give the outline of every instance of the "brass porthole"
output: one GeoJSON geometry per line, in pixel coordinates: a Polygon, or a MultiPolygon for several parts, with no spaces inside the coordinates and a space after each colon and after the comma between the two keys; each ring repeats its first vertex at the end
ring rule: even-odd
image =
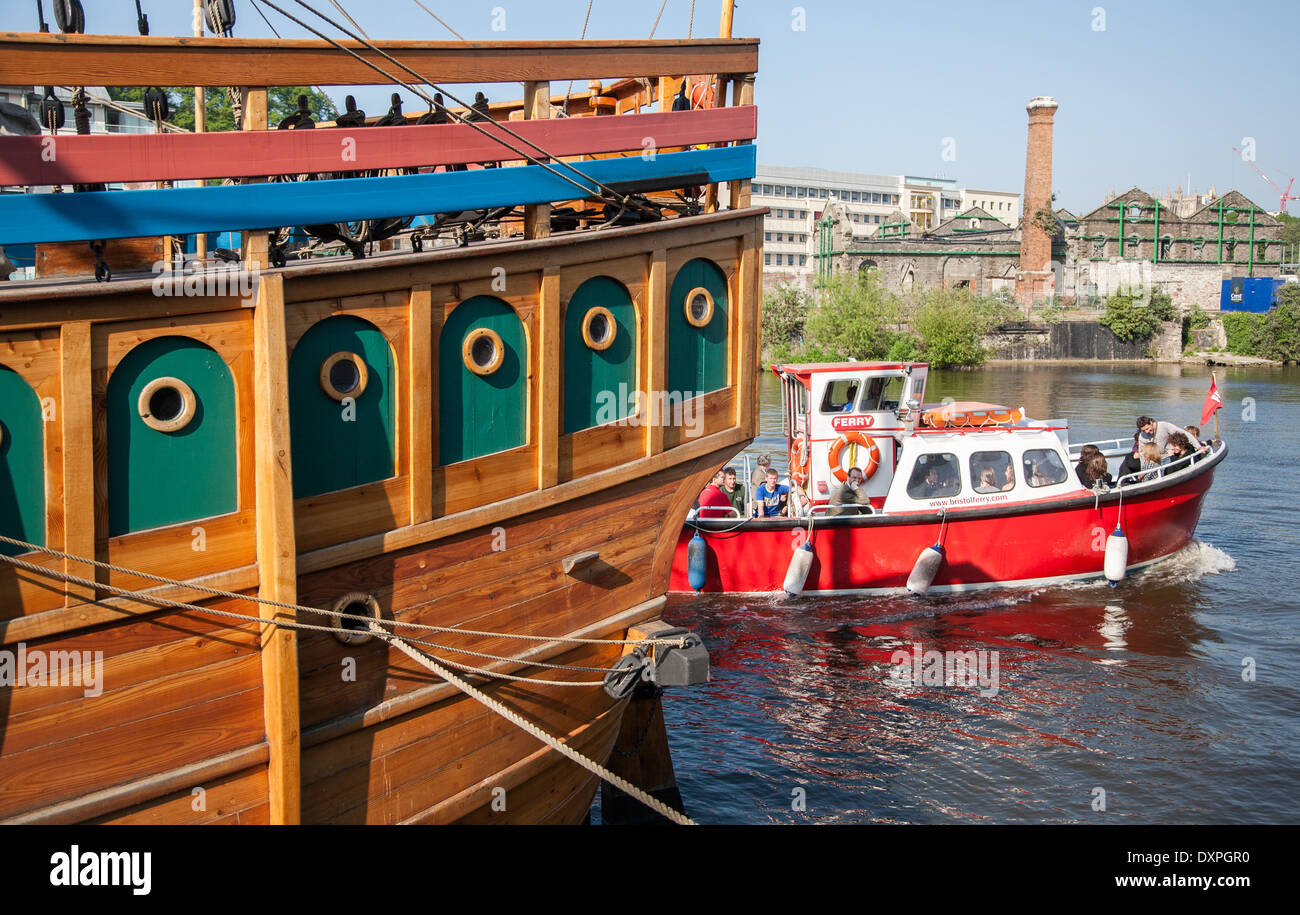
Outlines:
{"type": "Polygon", "coordinates": [[[141,390],[137,403],[138,414],[147,426],[159,432],[172,433],[184,429],[195,416],[197,403],[192,389],[184,382],[174,377],[166,376],[152,380],[141,390]]]}
{"type": "Polygon", "coordinates": [[[477,328],[469,333],[464,340],[462,351],[464,364],[472,372],[481,376],[487,376],[498,370],[503,362],[505,354],[504,344],[499,334],[489,328],[477,328]]]}
{"type": "Polygon", "coordinates": [[[349,646],[362,644],[373,638],[369,621],[381,619],[381,612],[378,602],[373,595],[362,592],[350,592],[337,599],[331,607],[330,626],[347,631],[332,633],[339,642],[349,646]]]}
{"type": "Polygon", "coordinates": [[[341,401],[349,397],[355,399],[363,393],[368,381],[368,372],[365,362],[359,354],[348,351],[339,351],[330,355],[322,362],[319,374],[320,385],[325,393],[333,399],[341,401]]]}
{"type": "Polygon", "coordinates": [[[710,292],[702,287],[695,287],[685,296],[684,311],[685,317],[689,324],[698,328],[703,328],[709,324],[714,314],[714,299],[710,292]]]}
{"type": "Polygon", "coordinates": [[[595,306],[588,310],[582,321],[582,333],[584,342],[591,350],[600,351],[608,349],[615,340],[617,329],[616,322],[611,312],[603,306],[595,306]]]}

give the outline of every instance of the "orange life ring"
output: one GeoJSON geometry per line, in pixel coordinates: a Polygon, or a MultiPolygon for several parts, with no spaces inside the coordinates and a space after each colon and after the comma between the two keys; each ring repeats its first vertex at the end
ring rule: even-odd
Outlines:
{"type": "Polygon", "coordinates": [[[791,480],[801,486],[806,484],[809,459],[806,439],[803,433],[799,433],[795,438],[791,446],[789,458],[790,476],[791,480]]]}
{"type": "Polygon", "coordinates": [[[844,447],[850,444],[859,445],[867,449],[867,465],[863,469],[864,477],[868,479],[876,472],[880,463],[880,451],[873,438],[868,437],[857,431],[848,431],[841,434],[831,447],[828,454],[828,463],[832,476],[841,483],[846,481],[848,475],[840,463],[840,455],[844,447]]]}
{"type": "Polygon", "coordinates": [[[714,107],[715,101],[715,88],[713,78],[708,76],[688,76],[686,80],[688,89],[687,94],[693,109],[714,107]]]}

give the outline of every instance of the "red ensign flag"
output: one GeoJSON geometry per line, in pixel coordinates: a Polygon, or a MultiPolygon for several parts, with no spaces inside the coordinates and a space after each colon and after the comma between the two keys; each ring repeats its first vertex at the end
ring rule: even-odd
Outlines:
{"type": "Polygon", "coordinates": [[[1204,404],[1201,419],[1201,425],[1203,426],[1208,423],[1213,414],[1223,406],[1223,401],[1218,391],[1215,381],[1212,376],[1211,386],[1204,404]]]}

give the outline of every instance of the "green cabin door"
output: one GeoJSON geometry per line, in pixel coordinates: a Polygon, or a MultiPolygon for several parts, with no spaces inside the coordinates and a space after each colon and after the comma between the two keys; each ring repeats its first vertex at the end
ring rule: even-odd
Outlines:
{"type": "Polygon", "coordinates": [[[205,344],[186,337],[170,336],[152,339],[135,347],[123,358],[109,378],[107,396],[108,530],[114,536],[227,513],[237,510],[236,408],[233,378],[221,356],[205,344]],[[141,393],[147,385],[170,378],[180,381],[193,392],[192,410],[181,427],[164,432],[149,425],[141,410],[141,393]]]}
{"type": "MultiPolygon", "coordinates": [[[[44,433],[40,402],[32,388],[15,371],[0,365],[0,534],[39,545],[45,545],[45,482],[43,453],[44,433]]],[[[28,550],[0,542],[0,554],[17,555],[28,550]]]]}
{"type": "Polygon", "coordinates": [[[680,392],[684,398],[726,387],[728,382],[728,350],[729,302],[726,276],[716,265],[706,259],[696,258],[683,265],[678,271],[670,288],[668,306],[668,360],[667,385],[670,392],[680,392]],[[688,296],[696,289],[704,290],[712,301],[711,314],[701,327],[694,326],[687,318],[688,296]]]}
{"type": "Polygon", "coordinates": [[[522,446],[526,443],[527,400],[525,335],[522,323],[513,308],[497,297],[482,295],[462,301],[446,319],[439,341],[439,463],[446,465],[522,446]],[[482,373],[468,367],[477,358],[482,373]],[[466,354],[467,344],[473,352],[466,354]]]}
{"type": "Polygon", "coordinates": [[[635,308],[626,287],[610,277],[596,276],[583,283],[567,303],[564,320],[564,375],[563,432],[570,433],[622,419],[635,412],[637,325],[635,308]],[[609,316],[592,309],[605,309],[609,316]],[[588,331],[584,338],[584,323],[588,331]]]}
{"type": "Polygon", "coordinates": [[[295,499],[330,492],[392,477],[395,472],[396,407],[392,348],[383,333],[375,325],[352,315],[336,315],[314,324],[294,346],[289,363],[291,442],[295,499]]]}

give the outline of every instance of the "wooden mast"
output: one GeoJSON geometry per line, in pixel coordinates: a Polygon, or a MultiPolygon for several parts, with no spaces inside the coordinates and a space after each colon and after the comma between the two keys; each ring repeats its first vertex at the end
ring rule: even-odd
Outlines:
{"type": "MultiPolygon", "coordinates": [[[[206,128],[205,88],[197,85],[194,89],[194,133],[204,133],[206,128]]],[[[193,17],[193,33],[196,38],[203,38],[203,23],[202,0],[194,0],[193,17]]],[[[207,252],[207,234],[201,232],[196,235],[196,254],[200,261],[206,260],[207,252]]]]}

